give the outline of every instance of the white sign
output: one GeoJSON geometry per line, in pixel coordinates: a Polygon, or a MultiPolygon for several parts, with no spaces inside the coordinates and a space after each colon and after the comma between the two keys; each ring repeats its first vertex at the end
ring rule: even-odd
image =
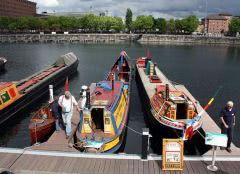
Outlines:
{"type": "Polygon", "coordinates": [[[180,151],[181,146],[180,145],[179,143],[175,142],[169,142],[166,146],[166,151],[180,151]]]}
{"type": "Polygon", "coordinates": [[[227,141],[228,139],[226,135],[225,134],[215,133],[210,132],[206,132],[205,143],[206,145],[217,146],[223,147],[227,147],[227,141]]]}
{"type": "Polygon", "coordinates": [[[180,152],[166,152],[166,162],[177,163],[181,162],[180,161],[181,156],[180,152]]]}

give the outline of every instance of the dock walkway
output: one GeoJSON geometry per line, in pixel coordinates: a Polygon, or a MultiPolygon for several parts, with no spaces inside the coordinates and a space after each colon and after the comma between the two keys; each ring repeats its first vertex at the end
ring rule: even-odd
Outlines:
{"type": "MultiPolygon", "coordinates": [[[[158,174],[162,173],[169,174],[211,174],[212,172],[208,171],[206,167],[207,165],[211,164],[210,158],[203,159],[205,158],[200,159],[193,157],[185,157],[184,166],[183,171],[162,171],[162,166],[161,157],[148,156],[149,161],[142,161],[138,155],[129,155],[121,154],[117,155],[92,154],[88,154],[72,152],[52,152],[32,150],[19,150],[5,149],[1,148],[0,151],[0,173],[5,171],[9,171],[13,173],[24,173],[28,174],[32,173],[37,174],[44,173],[48,174],[53,173],[69,173],[92,174],[158,174]]],[[[219,171],[214,173],[225,174],[239,174],[240,162],[240,158],[230,159],[224,157],[218,160],[215,164],[219,167],[219,171]]]]}
{"type": "Polygon", "coordinates": [[[74,105],[74,109],[72,119],[72,134],[69,139],[66,139],[65,131],[64,130],[58,131],[60,132],[55,131],[46,142],[42,143],[38,145],[34,145],[31,147],[30,148],[34,150],[41,150],[54,151],[71,152],[79,152],[74,148],[69,146],[72,141],[70,140],[74,137],[73,136],[77,130],[78,124],[80,120],[80,116],[79,112],[76,111],[76,107],[74,105]]]}

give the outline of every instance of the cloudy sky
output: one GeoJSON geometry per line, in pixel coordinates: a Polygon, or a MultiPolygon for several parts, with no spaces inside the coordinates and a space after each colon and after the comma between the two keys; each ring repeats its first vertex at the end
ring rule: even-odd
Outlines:
{"type": "Polygon", "coordinates": [[[114,16],[119,16],[124,17],[126,12],[126,8],[131,8],[133,12],[134,16],[141,15],[153,15],[154,17],[175,18],[179,18],[183,17],[187,15],[196,15],[200,17],[205,16],[207,10],[208,14],[223,12],[228,12],[234,15],[240,15],[240,0],[31,0],[37,2],[38,10],[39,13],[46,11],[51,13],[55,11],[56,12],[87,12],[91,11],[100,12],[107,12],[114,16]]]}

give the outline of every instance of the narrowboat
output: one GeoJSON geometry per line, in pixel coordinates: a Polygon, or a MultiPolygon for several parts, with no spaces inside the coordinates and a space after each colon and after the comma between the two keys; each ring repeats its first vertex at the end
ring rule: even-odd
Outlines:
{"type": "Polygon", "coordinates": [[[56,86],[60,84],[60,83],[64,83],[65,78],[70,75],[77,71],[78,64],[79,60],[73,53],[69,53],[62,56],[53,64],[47,67],[39,72],[32,75],[31,76],[17,82],[0,82],[0,124],[4,122],[10,118],[15,114],[22,110],[32,103],[36,101],[48,92],[48,85],[53,84],[56,86]]]}
{"type": "Polygon", "coordinates": [[[123,144],[125,131],[128,118],[128,114],[130,102],[131,76],[131,69],[129,61],[128,61],[126,52],[122,51],[107,76],[106,79],[97,83],[92,83],[89,87],[83,86],[81,91],[80,104],[82,110],[80,113],[80,122],[76,134],[77,142],[75,143],[80,151],[98,153],[113,153],[117,151],[121,146],[123,144]]]}
{"type": "Polygon", "coordinates": [[[184,140],[189,140],[200,129],[202,124],[201,115],[197,113],[196,105],[196,101],[192,101],[192,99],[179,88],[177,84],[170,81],[159,69],[156,65],[156,63],[153,63],[149,57],[138,57],[136,64],[136,76],[140,86],[141,86],[142,92],[146,102],[145,102],[147,113],[147,119],[154,133],[159,134],[163,134],[163,132],[170,132],[170,134],[164,135],[160,135],[164,138],[175,137],[179,137],[184,140]]]}
{"type": "Polygon", "coordinates": [[[55,128],[55,119],[52,113],[50,108],[50,104],[46,105],[48,106],[43,107],[37,111],[31,119],[30,122],[29,127],[29,131],[31,139],[31,143],[33,144],[36,143],[41,142],[51,135],[54,132],[55,128]]]}
{"type": "Polygon", "coordinates": [[[7,63],[7,59],[3,57],[0,57],[0,71],[4,70],[5,68],[5,64],[7,63]]]}

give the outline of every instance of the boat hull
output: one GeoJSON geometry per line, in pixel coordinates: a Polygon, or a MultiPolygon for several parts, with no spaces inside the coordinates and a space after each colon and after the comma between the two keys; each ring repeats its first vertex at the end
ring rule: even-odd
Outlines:
{"type": "Polygon", "coordinates": [[[152,112],[150,111],[154,108],[152,108],[150,99],[147,94],[147,92],[140,77],[137,66],[136,69],[136,75],[135,77],[137,82],[138,90],[138,91],[142,91],[140,92],[142,103],[144,103],[144,110],[146,113],[144,118],[146,122],[150,128],[151,132],[154,136],[165,138],[176,138],[180,137],[178,135],[182,134],[182,130],[174,129],[170,127],[164,125],[158,120],[154,117],[152,112]]]}
{"type": "Polygon", "coordinates": [[[51,119],[47,119],[46,121],[45,119],[45,123],[39,124],[31,123],[31,125],[29,127],[30,135],[31,139],[31,143],[33,144],[37,142],[41,142],[48,138],[50,134],[51,135],[54,132],[55,128],[55,120],[51,119]]]}
{"type": "MultiPolygon", "coordinates": [[[[103,91],[104,90],[98,88],[98,84],[96,88],[94,83],[92,89],[92,97],[94,101],[103,100],[107,100],[110,104],[106,107],[104,107],[105,111],[111,116],[111,123],[112,129],[107,128],[103,130],[94,132],[96,130],[92,127],[89,132],[84,132],[89,130],[85,129],[88,125],[83,121],[87,118],[86,115],[87,115],[86,110],[83,110],[83,114],[80,118],[80,122],[78,131],[76,134],[77,144],[79,144],[79,150],[84,152],[107,153],[113,153],[118,152],[120,148],[124,147],[125,141],[126,127],[128,120],[129,109],[130,105],[131,81],[131,66],[129,66],[129,62],[126,60],[122,62],[122,57],[120,57],[113,66],[111,70],[106,78],[105,84],[115,85],[111,88],[111,93],[103,91]],[[121,62],[124,69],[117,73],[115,71],[121,62]],[[102,97],[101,99],[100,96],[96,96],[95,89],[99,94],[99,90],[102,97]],[[115,79],[119,79],[113,83],[113,73],[115,79]],[[83,116],[85,111],[85,117],[83,116]],[[85,127],[83,126],[85,123],[85,127]]],[[[93,104],[90,110],[92,113],[92,109],[99,108],[103,107],[99,104],[93,104]]],[[[107,126],[111,124],[104,122],[107,126]]],[[[92,119],[93,119],[94,114],[93,112],[92,119]]]]}
{"type": "Polygon", "coordinates": [[[71,76],[73,74],[77,71],[78,63],[78,58],[75,62],[70,65],[63,68],[56,74],[53,76],[51,76],[41,81],[33,88],[23,95],[17,100],[7,107],[5,108],[0,111],[0,124],[8,120],[13,116],[31,104],[35,102],[48,93],[48,89],[50,84],[52,84],[55,86],[57,86],[64,83],[65,79],[67,76],[71,76]]]}
{"type": "MultiPolygon", "coordinates": [[[[126,126],[123,126],[123,128],[120,135],[116,138],[118,138],[118,142],[109,149],[110,150],[105,151],[105,153],[114,153],[118,152],[119,149],[123,147],[125,139],[126,130],[126,126]]],[[[128,121],[129,108],[130,104],[130,92],[129,90],[128,104],[126,108],[126,119],[124,123],[122,124],[127,125],[128,121]]]]}

